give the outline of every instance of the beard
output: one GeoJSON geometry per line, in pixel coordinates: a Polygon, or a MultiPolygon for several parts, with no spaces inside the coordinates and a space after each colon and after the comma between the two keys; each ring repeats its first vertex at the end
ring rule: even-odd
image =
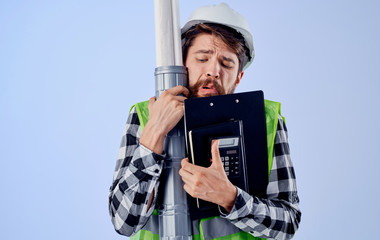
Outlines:
{"type": "MultiPolygon", "coordinates": [[[[232,87],[226,91],[216,80],[207,78],[209,79],[207,79],[203,81],[201,81],[196,82],[194,85],[190,86],[189,85],[190,94],[190,98],[207,97],[213,96],[222,95],[233,93],[235,88],[233,87],[232,87]],[[199,94],[199,89],[205,87],[210,84],[211,83],[212,83],[214,88],[217,90],[217,93],[213,93],[199,94]]],[[[235,85],[236,84],[232,85],[235,86],[235,85]]]]}

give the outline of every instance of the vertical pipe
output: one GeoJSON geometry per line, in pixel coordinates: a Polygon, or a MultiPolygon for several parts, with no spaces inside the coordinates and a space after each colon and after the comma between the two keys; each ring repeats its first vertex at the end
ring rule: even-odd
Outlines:
{"type": "MultiPolygon", "coordinates": [[[[167,240],[188,240],[192,239],[191,224],[188,212],[186,193],[183,188],[183,183],[179,174],[179,170],[181,167],[181,161],[185,156],[185,142],[183,122],[182,121],[168,133],[165,139],[164,147],[167,157],[164,162],[164,166],[161,177],[161,181],[158,200],[159,226],[160,239],[167,240]]],[[[158,98],[163,91],[178,85],[187,86],[187,72],[182,62],[182,50],[180,32],[178,0],[155,0],[155,20],[156,42],[156,67],[155,71],[156,87],[156,97],[158,98]]]]}
{"type": "Polygon", "coordinates": [[[156,67],[167,66],[171,66],[175,65],[174,60],[175,59],[174,54],[174,37],[173,26],[172,5],[171,0],[155,0],[155,23],[156,45],[156,67]]]}
{"type": "Polygon", "coordinates": [[[177,0],[172,0],[172,11],[173,35],[174,43],[173,41],[174,57],[174,65],[178,65],[182,66],[183,64],[182,57],[182,53],[181,34],[180,26],[179,7],[179,1],[177,0]]]}

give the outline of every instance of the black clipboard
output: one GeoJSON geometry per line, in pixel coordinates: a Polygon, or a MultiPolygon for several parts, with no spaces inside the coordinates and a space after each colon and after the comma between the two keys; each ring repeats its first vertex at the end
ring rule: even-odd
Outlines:
{"type": "MultiPolygon", "coordinates": [[[[187,149],[189,156],[189,132],[195,129],[219,124],[225,122],[237,121],[239,120],[243,122],[243,130],[246,162],[248,183],[248,193],[258,197],[266,198],[266,189],[268,182],[268,171],[266,125],[264,99],[264,95],[262,91],[248,92],[201,98],[186,99],[184,103],[185,107],[184,114],[185,136],[187,149]]],[[[199,212],[208,212],[204,209],[194,208],[193,204],[189,204],[190,210],[190,216],[193,220],[202,217],[208,217],[199,212]]]]}

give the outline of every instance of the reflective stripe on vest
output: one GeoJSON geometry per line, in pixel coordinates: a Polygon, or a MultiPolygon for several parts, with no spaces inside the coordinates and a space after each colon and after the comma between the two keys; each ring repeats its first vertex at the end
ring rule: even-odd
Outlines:
{"type": "MultiPolygon", "coordinates": [[[[224,240],[238,240],[243,239],[254,240],[258,240],[263,239],[255,237],[248,233],[242,231],[238,228],[232,224],[227,219],[216,216],[192,221],[193,240],[209,240],[213,239],[224,240]]],[[[132,240],[138,240],[142,239],[147,240],[159,240],[159,236],[158,215],[152,214],[143,229],[130,238],[132,240]]]]}
{"type": "MultiPolygon", "coordinates": [[[[255,237],[248,233],[242,231],[230,222],[229,220],[215,216],[198,220],[192,221],[193,240],[209,240],[213,239],[222,240],[236,240],[247,239],[258,240],[263,239],[255,237]]],[[[268,164],[268,178],[272,167],[273,160],[274,142],[277,128],[279,114],[285,122],[285,118],[281,114],[281,104],[278,102],[274,102],[269,100],[265,100],[266,125],[267,131],[268,164]]],[[[140,231],[130,238],[133,240],[159,240],[159,236],[158,215],[156,209],[145,226],[140,231]]],[[[145,101],[136,104],[130,108],[135,107],[139,119],[140,125],[143,130],[149,118],[149,112],[148,107],[149,101],[145,101]]]]}

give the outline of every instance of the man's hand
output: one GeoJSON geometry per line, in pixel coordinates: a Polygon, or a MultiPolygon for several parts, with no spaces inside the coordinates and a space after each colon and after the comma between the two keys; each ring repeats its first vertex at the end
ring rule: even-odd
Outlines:
{"type": "Polygon", "coordinates": [[[140,138],[140,143],[154,152],[160,155],[163,151],[163,145],[166,134],[177,124],[182,117],[184,113],[184,101],[186,98],[185,96],[189,96],[189,90],[181,85],[169,89],[162,93],[158,100],[154,97],[150,98],[148,107],[149,111],[149,119],[144,129],[140,138]],[[177,96],[181,94],[185,95],[183,96],[177,96]]]}
{"type": "Polygon", "coordinates": [[[219,205],[229,212],[230,212],[236,199],[237,191],[236,187],[230,182],[225,173],[223,164],[221,161],[218,145],[219,141],[215,140],[212,144],[211,150],[212,156],[212,163],[209,169],[191,164],[187,158],[183,159],[181,163],[182,167],[179,172],[180,175],[185,184],[184,187],[185,191],[193,197],[215,203],[219,205]]]}

